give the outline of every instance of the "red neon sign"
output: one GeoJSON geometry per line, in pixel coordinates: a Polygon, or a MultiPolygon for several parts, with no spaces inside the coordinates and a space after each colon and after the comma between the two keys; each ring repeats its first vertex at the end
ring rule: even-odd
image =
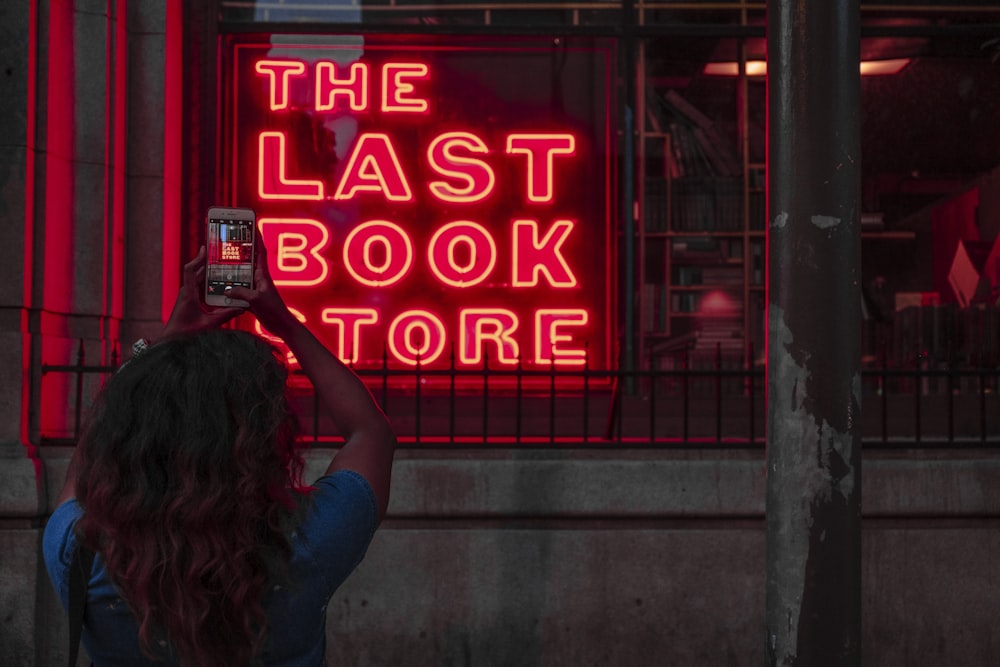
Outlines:
{"type": "Polygon", "coordinates": [[[360,47],[243,44],[234,46],[231,199],[257,210],[260,230],[269,250],[269,269],[286,302],[344,361],[358,366],[388,364],[399,367],[490,367],[599,368],[610,366],[614,299],[610,85],[610,48],[604,43],[566,50],[561,86],[572,91],[573,111],[556,114],[552,87],[535,83],[545,77],[511,77],[512,62],[529,71],[551,67],[551,46],[483,47],[457,40],[449,47],[412,45],[373,35],[360,47]]]}

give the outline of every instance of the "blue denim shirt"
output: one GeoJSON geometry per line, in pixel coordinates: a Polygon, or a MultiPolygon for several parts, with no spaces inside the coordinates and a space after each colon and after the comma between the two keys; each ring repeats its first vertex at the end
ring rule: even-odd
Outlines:
{"type": "MultiPolygon", "coordinates": [[[[325,664],[326,608],[333,593],[363,559],[378,523],[376,499],[367,481],[355,471],[342,470],[318,479],[311,494],[313,501],[303,521],[291,536],[293,553],[290,563],[291,591],[277,585],[265,592],[264,606],[269,622],[269,632],[262,658],[265,665],[287,667],[315,667],[325,664]]],[[[95,667],[154,665],[139,650],[137,623],[106,572],[102,558],[96,555],[89,582],[82,641],[95,667]]],[[[43,553],[49,576],[64,608],[68,608],[69,588],[69,570],[76,547],[75,525],[83,510],[74,498],[57,507],[46,526],[43,541],[43,553]]]]}

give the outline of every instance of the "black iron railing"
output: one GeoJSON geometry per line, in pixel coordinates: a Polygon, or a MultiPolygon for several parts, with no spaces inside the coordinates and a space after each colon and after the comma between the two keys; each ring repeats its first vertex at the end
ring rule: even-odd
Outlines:
{"type": "MultiPolygon", "coordinates": [[[[695,368],[686,354],[674,368],[632,371],[593,369],[586,365],[575,369],[490,368],[487,358],[480,369],[456,368],[453,358],[449,368],[391,368],[384,357],[380,367],[356,369],[392,421],[403,446],[466,447],[704,447],[761,448],[765,441],[766,408],[763,365],[724,369],[718,353],[713,363],[695,368]]],[[[888,367],[884,362],[862,370],[862,435],[865,446],[898,447],[943,446],[1000,447],[1000,368],[973,368],[938,364],[918,356],[907,368],[888,367]]],[[[82,344],[74,365],[42,365],[42,382],[55,375],[69,375],[67,403],[59,408],[64,416],[60,429],[47,428],[45,411],[56,407],[42,405],[40,441],[44,444],[75,442],[88,400],[84,377],[111,374],[118,364],[86,364],[82,344]]],[[[318,445],[337,442],[336,428],[324,415],[304,375],[294,380],[293,397],[302,417],[307,440],[318,445]]]]}

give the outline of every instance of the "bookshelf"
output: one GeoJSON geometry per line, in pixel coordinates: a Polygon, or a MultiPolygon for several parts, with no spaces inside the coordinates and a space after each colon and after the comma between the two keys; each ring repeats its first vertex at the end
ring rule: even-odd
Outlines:
{"type": "MultiPolygon", "coordinates": [[[[643,86],[644,115],[639,125],[639,160],[641,171],[638,235],[640,286],[638,311],[641,363],[660,368],[674,366],[685,353],[694,364],[714,363],[719,351],[726,366],[743,366],[752,344],[755,358],[763,354],[765,299],[765,165],[747,160],[745,146],[728,143],[722,130],[678,89],[643,86]]],[[[745,136],[745,124],[741,123],[740,136],[745,136]]],[[[738,118],[745,118],[745,113],[737,108],[738,118]]]]}

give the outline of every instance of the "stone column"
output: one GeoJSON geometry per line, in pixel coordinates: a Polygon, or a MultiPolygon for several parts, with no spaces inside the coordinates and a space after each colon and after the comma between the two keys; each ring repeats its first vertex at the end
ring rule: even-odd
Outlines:
{"type": "Polygon", "coordinates": [[[34,0],[0,5],[0,126],[0,263],[5,273],[0,285],[0,605],[10,619],[0,626],[0,652],[6,664],[47,665],[65,662],[65,617],[50,587],[40,553],[42,529],[62,482],[76,429],[78,396],[86,406],[100,384],[100,376],[89,376],[80,388],[71,374],[42,373],[43,365],[74,364],[82,351],[88,364],[111,363],[120,342],[159,328],[164,292],[161,267],[170,266],[177,277],[180,258],[163,250],[165,14],[167,4],[156,0],[34,0]]]}

